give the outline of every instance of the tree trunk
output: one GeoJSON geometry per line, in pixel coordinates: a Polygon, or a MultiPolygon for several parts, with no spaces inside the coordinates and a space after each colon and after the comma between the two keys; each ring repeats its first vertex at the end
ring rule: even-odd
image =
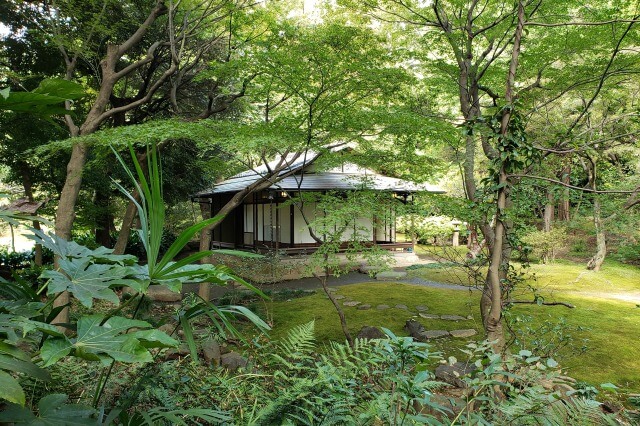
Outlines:
{"type": "MultiPolygon", "coordinates": [[[[569,200],[570,196],[570,190],[565,187],[562,193],[562,196],[558,204],[558,212],[557,219],[560,221],[564,221],[566,222],[570,220],[570,204],[569,200]]],[[[560,178],[562,182],[566,184],[570,184],[571,165],[567,165],[562,170],[560,178]]]]}
{"type": "Polygon", "coordinates": [[[588,270],[599,271],[605,259],[607,253],[606,238],[604,226],[601,215],[601,207],[598,194],[594,194],[593,218],[596,232],[596,253],[588,262],[587,266],[588,270]]]}
{"type": "MultiPolygon", "coordinates": [[[[203,230],[201,236],[200,245],[199,249],[202,251],[209,250],[210,248],[212,237],[212,230],[208,231],[203,230]]],[[[198,290],[198,294],[203,300],[210,301],[210,288],[211,284],[204,282],[199,284],[198,290]]],[[[207,203],[200,203],[201,214],[204,221],[211,217],[211,205],[207,203]]],[[[210,263],[212,258],[209,257],[201,259],[201,263],[210,263]]]]}
{"type": "Polygon", "coordinates": [[[552,223],[554,218],[554,210],[555,210],[553,194],[550,189],[547,189],[546,198],[546,202],[544,210],[544,215],[543,232],[550,232],[552,227],[552,223]]]}
{"type": "MultiPolygon", "coordinates": [[[[137,213],[137,206],[131,201],[129,201],[122,220],[122,224],[114,248],[114,254],[124,254],[130,235],[132,226],[137,213]]],[[[132,195],[137,202],[140,202],[141,198],[137,190],[135,190],[132,195]]]]}
{"type": "Polygon", "coordinates": [[[109,210],[110,196],[101,189],[98,189],[95,194],[94,199],[94,204],[98,209],[98,214],[95,225],[94,234],[96,243],[105,247],[110,248],[112,244],[112,241],[110,232],[113,220],[113,218],[109,210]]]}

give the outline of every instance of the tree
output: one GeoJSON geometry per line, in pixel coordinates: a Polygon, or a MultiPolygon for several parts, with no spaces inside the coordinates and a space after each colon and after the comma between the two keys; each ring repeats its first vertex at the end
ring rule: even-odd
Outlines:
{"type": "MultiPolygon", "coordinates": [[[[508,286],[508,274],[511,251],[511,188],[519,183],[519,175],[526,171],[540,155],[526,135],[529,115],[535,115],[542,104],[566,98],[579,90],[592,90],[591,100],[598,97],[604,84],[614,71],[622,46],[629,42],[629,30],[637,21],[631,3],[625,3],[615,10],[594,4],[587,8],[578,8],[568,2],[520,1],[516,3],[476,1],[454,2],[438,1],[426,2],[364,1],[364,8],[382,23],[402,23],[404,27],[395,27],[393,35],[415,51],[426,83],[432,82],[444,93],[457,95],[461,118],[468,130],[464,133],[462,174],[466,197],[478,206],[493,205],[477,223],[490,250],[490,263],[481,301],[481,313],[488,337],[499,342],[503,340],[501,328],[502,286],[508,286]],[[479,184],[480,175],[476,165],[479,159],[479,148],[482,154],[481,161],[492,169],[484,189],[479,184]],[[576,60],[586,54],[590,59],[606,64],[595,79],[592,64],[576,60]],[[586,31],[592,39],[603,40],[603,49],[596,49],[582,40],[586,31]],[[613,43],[606,33],[609,25],[617,25],[613,43]],[[506,86],[499,81],[504,74],[508,76],[506,86]],[[541,85],[549,94],[541,97],[541,85]]],[[[590,109],[593,101],[589,101],[574,120],[579,124],[590,109]]],[[[569,143],[575,125],[570,125],[560,145],[569,143]]]]}

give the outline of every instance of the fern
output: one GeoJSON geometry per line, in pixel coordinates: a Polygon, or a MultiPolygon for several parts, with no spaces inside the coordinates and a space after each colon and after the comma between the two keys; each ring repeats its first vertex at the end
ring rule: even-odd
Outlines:
{"type": "Polygon", "coordinates": [[[313,354],[315,351],[315,321],[298,326],[289,331],[286,336],[279,344],[277,348],[277,353],[273,355],[273,358],[287,369],[294,370],[299,370],[303,369],[305,365],[309,365],[313,363],[314,359],[313,354]]]}

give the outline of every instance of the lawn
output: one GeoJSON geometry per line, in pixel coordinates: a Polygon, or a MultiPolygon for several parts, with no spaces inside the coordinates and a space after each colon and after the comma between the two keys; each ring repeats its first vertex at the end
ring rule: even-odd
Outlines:
{"type": "MultiPolygon", "coordinates": [[[[536,276],[527,280],[547,301],[556,300],[576,305],[574,309],[558,306],[516,305],[510,312],[511,318],[516,319],[515,328],[520,334],[520,344],[531,349],[543,349],[548,344],[568,343],[554,356],[568,374],[579,380],[595,384],[611,382],[627,390],[636,391],[640,389],[640,269],[609,261],[600,273],[586,271],[582,264],[560,261],[551,265],[533,265],[530,271],[536,276]],[[539,332],[540,328],[547,328],[544,336],[539,332]]],[[[365,325],[384,326],[401,335],[407,334],[403,327],[408,318],[418,319],[428,329],[476,329],[481,339],[482,331],[478,310],[479,292],[440,289],[396,283],[371,282],[339,287],[336,294],[346,297],[339,301],[353,300],[372,305],[372,309],[360,310],[354,307],[344,307],[350,330],[355,334],[365,325]],[[417,317],[415,308],[420,305],[428,306],[428,314],[454,314],[472,318],[459,321],[434,320],[417,317]],[[377,305],[389,305],[390,309],[378,310],[377,305]],[[396,304],[407,305],[408,310],[395,308],[396,304]]],[[[324,294],[319,292],[311,296],[264,304],[265,313],[273,323],[272,337],[282,337],[291,327],[315,319],[318,341],[344,340],[335,310],[324,294]]],[[[436,281],[458,283],[465,280],[464,274],[449,267],[445,269],[424,268],[410,271],[410,275],[436,281]]],[[[462,359],[464,355],[458,350],[465,345],[465,339],[445,338],[434,341],[434,345],[447,356],[452,355],[462,359]]],[[[533,298],[530,294],[521,298],[533,298]]]]}

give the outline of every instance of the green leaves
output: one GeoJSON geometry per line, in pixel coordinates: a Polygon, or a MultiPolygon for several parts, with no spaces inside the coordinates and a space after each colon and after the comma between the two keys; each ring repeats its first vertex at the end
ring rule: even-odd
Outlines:
{"type": "Polygon", "coordinates": [[[68,100],[73,100],[78,99],[84,96],[84,90],[81,85],[68,81],[60,79],[45,79],[40,84],[38,88],[31,92],[12,92],[7,88],[3,89],[0,98],[0,110],[9,110],[17,112],[26,112],[38,115],[47,116],[57,114],[67,114],[70,112],[64,108],[63,103],[68,100]]]}
{"type": "MultiPolygon", "coordinates": [[[[3,371],[0,371],[0,398],[13,403],[18,404],[23,406],[25,403],[25,396],[24,392],[16,379],[9,374],[3,371]]],[[[0,414],[0,419],[2,418],[2,414],[0,414]]]]}
{"type": "Polygon", "coordinates": [[[131,280],[126,279],[129,269],[118,265],[96,264],[88,259],[76,259],[72,260],[60,259],[59,266],[64,273],[52,270],[45,270],[40,277],[51,279],[48,283],[47,294],[52,295],[65,291],[70,291],[85,307],[92,307],[94,298],[98,299],[107,300],[115,304],[119,304],[119,298],[109,286],[116,285],[127,285],[131,280]]]}
{"type": "Polygon", "coordinates": [[[104,315],[92,315],[79,319],[76,339],[70,339],[65,336],[46,340],[41,350],[41,356],[46,366],[51,365],[63,357],[70,354],[89,360],[98,360],[106,363],[112,360],[124,362],[148,362],[153,359],[147,348],[156,347],[177,347],[178,342],[159,330],[151,329],[152,325],[144,321],[134,320],[122,317],[112,317],[106,320],[104,315]]]}
{"type": "Polygon", "coordinates": [[[98,424],[96,418],[94,418],[97,413],[95,409],[87,406],[76,404],[66,404],[68,396],[64,394],[53,394],[43,397],[38,404],[38,416],[32,413],[28,408],[24,408],[14,404],[10,404],[0,415],[0,422],[14,423],[22,425],[45,426],[79,426],[90,425],[94,426],[98,424]]]}

